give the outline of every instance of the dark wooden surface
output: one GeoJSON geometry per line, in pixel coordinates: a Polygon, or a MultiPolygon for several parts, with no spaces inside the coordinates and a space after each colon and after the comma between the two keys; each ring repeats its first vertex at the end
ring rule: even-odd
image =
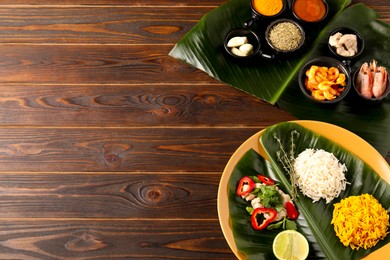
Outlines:
{"type": "MultiPolygon", "coordinates": [[[[204,73],[169,57],[168,53],[179,39],[195,25],[204,14],[222,4],[224,0],[85,0],[77,1],[5,0],[0,2],[0,243],[0,259],[234,259],[220,229],[217,214],[217,191],[221,174],[229,158],[242,142],[258,131],[272,124],[295,119],[288,113],[211,78],[204,73]]],[[[361,0],[381,13],[383,21],[390,22],[390,8],[387,0],[361,0]]]]}

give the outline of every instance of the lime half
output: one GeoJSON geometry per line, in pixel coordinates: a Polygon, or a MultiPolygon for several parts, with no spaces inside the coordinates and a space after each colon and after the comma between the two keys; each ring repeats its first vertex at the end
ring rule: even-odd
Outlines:
{"type": "Polygon", "coordinates": [[[307,258],[309,251],[309,246],[308,242],[304,236],[300,233],[296,231],[292,230],[286,230],[279,233],[275,238],[273,242],[273,252],[277,259],[282,260],[303,260],[307,258]]]}

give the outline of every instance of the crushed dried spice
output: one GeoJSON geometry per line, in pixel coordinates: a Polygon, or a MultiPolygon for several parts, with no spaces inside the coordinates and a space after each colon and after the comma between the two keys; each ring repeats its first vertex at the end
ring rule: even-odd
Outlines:
{"type": "Polygon", "coordinates": [[[269,31],[268,38],[272,46],[280,50],[285,51],[290,51],[296,49],[300,44],[303,39],[302,34],[300,30],[294,23],[288,22],[281,22],[274,25],[269,31]]]}

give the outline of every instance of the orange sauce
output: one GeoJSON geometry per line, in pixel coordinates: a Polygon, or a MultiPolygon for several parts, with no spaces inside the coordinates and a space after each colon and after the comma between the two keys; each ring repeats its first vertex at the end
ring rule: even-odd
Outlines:
{"type": "Polygon", "coordinates": [[[273,16],[277,14],[283,9],[283,5],[284,5],[282,0],[252,0],[252,5],[255,10],[260,14],[264,15],[265,16],[273,16]]]}
{"type": "Polygon", "coordinates": [[[325,16],[326,12],[326,7],[323,1],[321,0],[296,0],[293,6],[293,10],[297,17],[301,19],[302,20],[309,22],[315,22],[321,19],[325,16]]]}

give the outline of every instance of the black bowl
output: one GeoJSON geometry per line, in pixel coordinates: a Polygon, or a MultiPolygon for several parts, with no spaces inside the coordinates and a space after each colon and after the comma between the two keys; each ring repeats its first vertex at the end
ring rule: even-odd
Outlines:
{"type": "Polygon", "coordinates": [[[325,104],[334,104],[339,102],[346,97],[351,87],[351,78],[349,74],[348,70],[344,64],[338,60],[334,58],[328,57],[318,57],[309,61],[301,68],[298,76],[298,80],[300,88],[302,92],[307,98],[316,103],[325,104]],[[312,65],[319,66],[319,67],[324,66],[329,68],[334,67],[338,68],[339,72],[345,74],[346,85],[343,91],[335,99],[331,100],[317,100],[312,96],[310,91],[306,88],[305,83],[307,77],[306,72],[312,65]]]}
{"type": "Polygon", "coordinates": [[[295,18],[303,24],[317,24],[321,22],[326,18],[328,14],[329,8],[328,4],[326,0],[322,0],[323,3],[325,7],[325,12],[323,16],[320,19],[311,21],[306,19],[306,20],[299,16],[295,10],[295,5],[298,0],[294,0],[291,6],[292,12],[295,18]]]}
{"type": "Polygon", "coordinates": [[[288,19],[282,18],[284,19],[280,19],[276,20],[269,24],[265,32],[265,37],[268,44],[272,49],[278,53],[283,53],[287,54],[288,53],[292,53],[296,52],[301,49],[304,44],[306,39],[305,36],[305,32],[301,25],[294,21],[290,19],[288,19]],[[271,32],[272,29],[277,25],[285,22],[290,23],[296,26],[299,31],[301,35],[301,40],[297,46],[295,48],[287,50],[276,47],[272,42],[269,36],[271,32]]]}
{"type": "Polygon", "coordinates": [[[354,73],[352,77],[352,84],[358,96],[364,100],[370,102],[374,103],[378,103],[385,98],[390,94],[390,76],[388,73],[387,76],[387,82],[386,89],[384,93],[381,97],[375,98],[377,97],[372,97],[370,98],[362,95],[360,91],[360,86],[357,85],[357,80],[358,74],[360,70],[360,66],[354,73]]]}
{"type": "Polygon", "coordinates": [[[357,31],[353,29],[344,27],[341,27],[334,30],[329,34],[328,41],[328,47],[332,54],[339,59],[346,60],[351,60],[356,58],[361,55],[365,47],[365,43],[363,38],[361,34],[357,31]],[[334,35],[339,32],[344,35],[345,34],[353,34],[357,36],[357,46],[358,50],[356,54],[352,56],[345,56],[341,55],[336,52],[336,48],[330,45],[329,42],[329,38],[334,35]]]}
{"type": "Polygon", "coordinates": [[[268,15],[262,14],[257,10],[255,8],[253,2],[256,0],[250,0],[250,4],[251,12],[252,16],[248,20],[244,22],[244,27],[249,28],[253,26],[255,24],[259,22],[261,23],[264,21],[268,22],[266,21],[274,20],[279,17],[288,9],[288,5],[287,0],[281,0],[283,5],[281,10],[277,13],[273,15],[268,15]]]}
{"type": "Polygon", "coordinates": [[[287,8],[287,1],[285,0],[281,0],[283,5],[281,10],[277,13],[273,15],[266,15],[261,13],[257,10],[254,8],[253,3],[254,0],[250,0],[250,6],[253,17],[260,18],[266,18],[274,19],[278,17],[279,16],[284,13],[284,12],[287,8]]]}
{"type": "Polygon", "coordinates": [[[249,29],[245,28],[236,28],[227,33],[224,40],[224,48],[227,53],[232,57],[239,60],[245,60],[250,59],[254,57],[259,53],[261,45],[260,40],[257,34],[249,29]],[[253,53],[247,56],[240,56],[236,55],[232,52],[231,48],[227,46],[228,43],[231,38],[236,37],[244,37],[242,36],[246,36],[248,40],[248,43],[252,44],[253,48],[253,53]]]}

